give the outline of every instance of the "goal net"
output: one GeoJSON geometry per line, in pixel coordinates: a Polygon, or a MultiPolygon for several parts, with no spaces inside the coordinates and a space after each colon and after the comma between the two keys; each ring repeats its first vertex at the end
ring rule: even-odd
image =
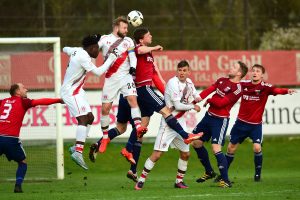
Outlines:
{"type": "MultiPolygon", "coordinates": [[[[16,83],[23,83],[28,90],[28,98],[50,98],[59,97],[59,92],[61,84],[61,71],[60,38],[56,37],[48,38],[0,38],[0,99],[9,97],[9,89],[11,84],[16,83]]],[[[25,180],[35,180],[64,179],[63,140],[61,131],[62,123],[62,109],[60,104],[56,104],[49,106],[38,106],[28,110],[24,118],[20,134],[20,138],[26,153],[26,160],[28,164],[28,168],[25,180]]],[[[7,180],[14,180],[17,164],[13,161],[9,162],[3,154],[0,158],[0,181],[7,180]]]]}

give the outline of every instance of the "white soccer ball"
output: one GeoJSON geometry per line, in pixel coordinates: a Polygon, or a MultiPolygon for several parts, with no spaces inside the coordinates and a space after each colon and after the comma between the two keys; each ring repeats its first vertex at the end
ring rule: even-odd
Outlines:
{"type": "Polygon", "coordinates": [[[127,19],[128,23],[135,27],[140,26],[143,22],[143,16],[141,12],[136,10],[131,11],[127,16],[127,19]]]}

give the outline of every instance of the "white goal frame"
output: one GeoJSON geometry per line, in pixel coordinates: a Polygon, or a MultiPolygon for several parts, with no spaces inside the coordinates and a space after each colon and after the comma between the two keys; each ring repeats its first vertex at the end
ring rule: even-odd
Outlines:
{"type": "MultiPolygon", "coordinates": [[[[55,93],[55,97],[59,98],[60,96],[61,80],[61,58],[60,41],[60,37],[28,37],[24,38],[20,37],[21,38],[0,38],[0,44],[52,44],[53,46],[54,68],[54,81],[55,93]]],[[[63,148],[62,125],[62,108],[61,104],[56,104],[56,150],[57,156],[56,154],[57,160],[57,178],[60,179],[64,179],[64,153],[63,148]]]]}

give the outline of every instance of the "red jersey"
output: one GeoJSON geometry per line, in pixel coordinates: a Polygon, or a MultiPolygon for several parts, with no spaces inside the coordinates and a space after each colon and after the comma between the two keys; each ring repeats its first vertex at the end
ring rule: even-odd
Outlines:
{"type": "Polygon", "coordinates": [[[23,98],[16,96],[12,96],[12,97],[4,99],[0,102],[0,135],[4,136],[19,137],[20,130],[24,116],[27,110],[32,107],[32,100],[27,98],[23,98]]]}
{"type": "Polygon", "coordinates": [[[137,59],[136,73],[136,77],[135,82],[136,86],[139,87],[147,85],[152,85],[152,80],[155,69],[154,63],[154,59],[151,52],[144,54],[138,54],[138,48],[142,47],[141,46],[140,44],[135,47],[135,51],[137,59]]]}
{"type": "Polygon", "coordinates": [[[210,105],[208,112],[213,115],[219,117],[229,117],[232,106],[237,102],[241,95],[241,87],[240,83],[235,83],[230,81],[229,78],[226,78],[222,77],[224,78],[219,78],[212,86],[204,90],[200,93],[200,97],[203,99],[207,97],[212,92],[216,91],[216,93],[209,99],[207,101],[210,105]]]}
{"type": "Polygon", "coordinates": [[[269,95],[286,94],[288,93],[288,89],[284,88],[276,88],[270,84],[262,81],[262,82],[258,84],[254,84],[250,81],[241,82],[241,83],[243,90],[241,103],[238,115],[238,119],[247,123],[254,124],[258,124],[262,123],[262,118],[266,103],[269,95]]]}
{"type": "Polygon", "coordinates": [[[62,103],[61,99],[57,98],[32,99],[24,98],[16,96],[12,96],[12,97],[1,100],[0,101],[0,136],[19,137],[20,131],[20,130],[24,116],[29,108],[39,105],[48,105],[56,103],[62,103]]]}

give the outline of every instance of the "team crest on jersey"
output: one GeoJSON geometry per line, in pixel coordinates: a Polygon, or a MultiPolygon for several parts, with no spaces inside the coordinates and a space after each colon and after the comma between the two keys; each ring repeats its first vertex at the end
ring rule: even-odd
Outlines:
{"type": "Polygon", "coordinates": [[[224,90],[224,92],[228,92],[231,88],[227,86],[224,90]]]}
{"type": "Polygon", "coordinates": [[[124,47],[122,48],[128,49],[129,47],[128,43],[124,42],[122,46],[124,47]]]}
{"type": "Polygon", "coordinates": [[[259,95],[261,92],[261,90],[255,90],[256,95],[259,95]]]}

